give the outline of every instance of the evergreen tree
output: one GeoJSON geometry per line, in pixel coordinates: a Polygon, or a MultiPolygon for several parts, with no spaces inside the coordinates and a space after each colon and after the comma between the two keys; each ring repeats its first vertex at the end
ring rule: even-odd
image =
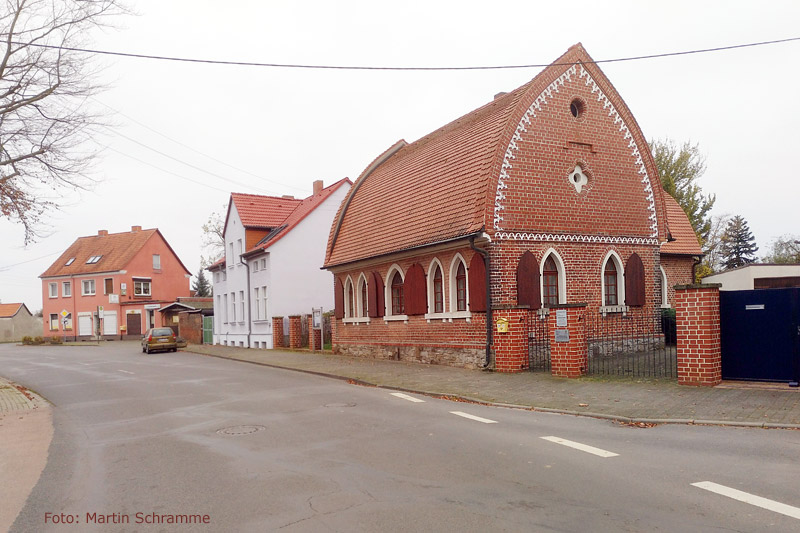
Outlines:
{"type": "Polygon", "coordinates": [[[650,143],[656,165],[658,169],[663,189],[674,198],[688,216],[690,222],[704,249],[712,229],[712,221],[709,213],[716,199],[715,195],[703,195],[701,187],[695,182],[706,170],[705,160],[701,153],[697,144],[693,145],[687,142],[679,147],[671,140],[667,139],[663,141],[657,140],[650,143]]]}
{"type": "Polygon", "coordinates": [[[191,289],[195,291],[195,295],[199,297],[211,297],[213,294],[213,289],[210,284],[204,273],[204,269],[201,268],[193,285],[191,289]]]}
{"type": "Polygon", "coordinates": [[[743,217],[736,215],[729,221],[721,240],[720,251],[722,258],[722,264],[726,270],[742,266],[755,261],[758,248],[755,243],[755,239],[750,230],[746,221],[743,217]]]}

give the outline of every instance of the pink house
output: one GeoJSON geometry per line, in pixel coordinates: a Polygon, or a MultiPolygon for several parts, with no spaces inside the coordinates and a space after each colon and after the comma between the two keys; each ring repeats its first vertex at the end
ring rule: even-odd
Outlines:
{"type": "Polygon", "coordinates": [[[100,230],[97,235],[79,238],[41,275],[43,296],[43,337],[60,336],[79,339],[99,336],[109,338],[139,338],[148,328],[173,325],[164,323],[160,310],[180,297],[190,296],[190,274],[158,229],[144,229],[133,225],[130,232],[109,234],[107,230],[100,230]]]}

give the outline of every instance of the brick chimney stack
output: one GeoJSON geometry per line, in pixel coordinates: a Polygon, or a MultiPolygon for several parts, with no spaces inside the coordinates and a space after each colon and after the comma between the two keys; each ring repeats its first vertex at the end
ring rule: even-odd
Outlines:
{"type": "Polygon", "coordinates": [[[323,189],[323,181],[321,180],[315,180],[313,183],[313,194],[316,195],[321,193],[323,189]]]}
{"type": "Polygon", "coordinates": [[[131,232],[138,232],[142,230],[142,227],[140,226],[131,226],[131,232]]]}
{"type": "Polygon", "coordinates": [[[106,230],[98,230],[98,236],[104,236],[108,235],[108,231],[106,230]]]}

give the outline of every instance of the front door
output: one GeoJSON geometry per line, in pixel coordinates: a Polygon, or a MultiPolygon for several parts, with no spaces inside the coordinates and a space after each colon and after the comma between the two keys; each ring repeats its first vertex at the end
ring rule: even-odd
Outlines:
{"type": "Polygon", "coordinates": [[[134,335],[138,336],[142,335],[141,324],[141,315],[137,313],[135,314],[127,314],[126,317],[127,335],[134,335]]]}

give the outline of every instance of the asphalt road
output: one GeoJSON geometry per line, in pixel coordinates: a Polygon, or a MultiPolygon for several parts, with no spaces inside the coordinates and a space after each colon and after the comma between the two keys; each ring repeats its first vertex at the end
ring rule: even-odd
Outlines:
{"type": "MultiPolygon", "coordinates": [[[[321,377],[184,353],[143,355],[136,344],[116,342],[99,347],[0,347],[0,373],[38,392],[53,403],[54,436],[44,470],[11,531],[719,531],[800,531],[800,431],[670,425],[638,429],[600,420],[459,403],[358,386],[321,377]],[[169,521],[189,519],[207,524],[175,525],[169,521]]],[[[14,474],[2,472],[7,482],[14,474]]]]}

